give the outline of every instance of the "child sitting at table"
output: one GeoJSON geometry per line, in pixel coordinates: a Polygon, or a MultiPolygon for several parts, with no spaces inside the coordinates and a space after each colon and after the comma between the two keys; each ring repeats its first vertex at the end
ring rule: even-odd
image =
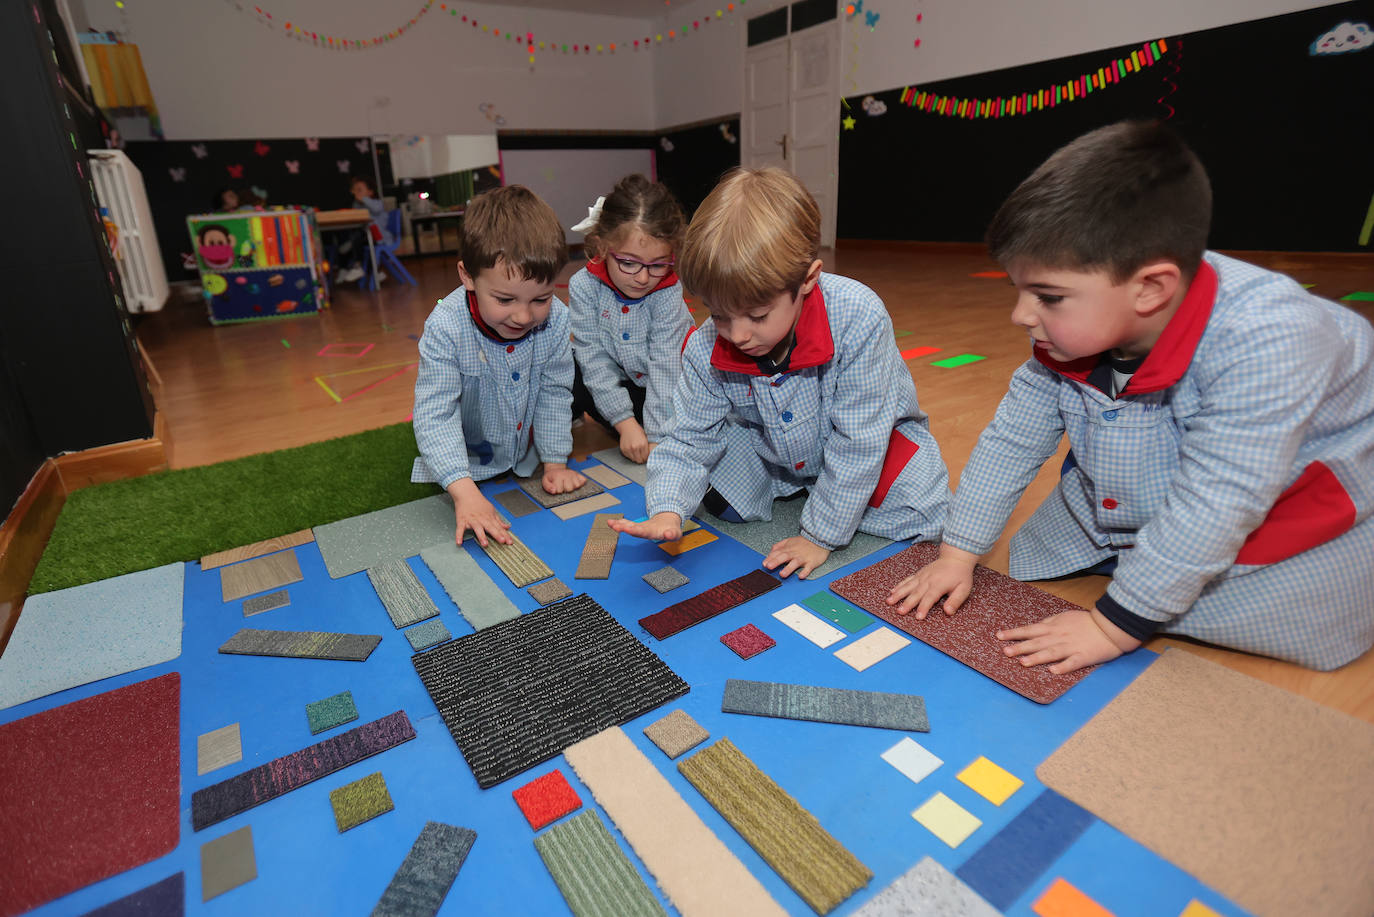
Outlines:
{"type": "MultiPolygon", "coordinates": [[[[348,282],[360,279],[365,273],[362,263],[368,244],[364,231],[371,233],[373,241],[386,245],[394,245],[395,239],[387,226],[385,204],[378,198],[372,181],[362,176],[353,176],[350,180],[350,192],[357,207],[368,210],[371,220],[366,230],[355,230],[344,243],[339,246],[339,253],[349,257],[349,265],[341,270],[337,278],[338,282],[348,282]]],[[[385,280],[385,274],[379,271],[377,280],[385,280]]]]}
{"type": "Polygon", "coordinates": [[[510,544],[509,525],[474,483],[508,472],[527,477],[543,462],[542,487],[550,495],[574,490],[586,482],[584,475],[565,467],[572,448],[571,411],[573,367],[568,308],[553,296],[555,279],[569,258],[564,232],[552,208],[523,186],[506,186],[479,196],[470,205],[460,231],[459,287],[436,305],[420,338],[413,421],[420,456],[413,465],[412,482],[438,482],[454,499],[457,543],[469,528],[484,548],[488,538],[510,544]]]}

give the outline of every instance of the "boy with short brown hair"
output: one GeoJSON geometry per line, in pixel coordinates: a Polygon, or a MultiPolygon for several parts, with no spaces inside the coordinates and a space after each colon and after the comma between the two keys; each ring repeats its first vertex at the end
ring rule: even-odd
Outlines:
{"type": "Polygon", "coordinates": [[[1055,153],[1013,192],[992,221],[987,242],[1019,290],[1011,321],[1027,330],[1033,349],[964,468],[938,559],[895,587],[887,602],[921,617],[943,597],[945,613],[954,613],[969,592],[974,563],[993,546],[1028,483],[1066,435],[1072,448],[1058,487],[1011,540],[1010,575],[1019,579],[1046,579],[1079,572],[1114,572],[1110,588],[1091,611],[1071,612],[997,635],[1025,665],[1048,663],[1057,674],[1117,657],[1160,630],[1324,669],[1337,668],[1368,650],[1374,637],[1374,329],[1355,313],[1310,294],[1288,277],[1204,250],[1211,216],[1210,184],[1199,160],[1174,133],[1158,123],[1124,122],[1090,132],[1055,153]]]}
{"type": "Polygon", "coordinates": [[[507,186],[478,196],[467,209],[461,231],[458,270],[462,285],[438,303],[427,322],[420,343],[413,424],[421,456],[413,463],[412,482],[437,481],[454,498],[457,542],[469,528],[484,547],[489,536],[509,544],[508,524],[474,483],[511,471],[528,477],[543,460],[542,487],[551,494],[572,491],[586,482],[582,475],[565,467],[571,448],[571,391],[573,368],[567,307],[553,296],[556,276],[568,259],[563,230],[550,206],[522,186],[507,186]]]}

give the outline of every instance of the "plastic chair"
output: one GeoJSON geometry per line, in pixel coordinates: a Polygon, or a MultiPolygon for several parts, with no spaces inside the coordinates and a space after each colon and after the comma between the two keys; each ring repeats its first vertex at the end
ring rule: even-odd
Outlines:
{"type": "MultiPolygon", "coordinates": [[[[393,209],[387,213],[387,227],[394,241],[389,245],[374,240],[378,268],[384,267],[403,283],[417,286],[416,282],[395,254],[402,238],[402,214],[400,209],[393,209]]],[[[370,259],[364,258],[364,276],[358,280],[358,287],[361,291],[365,286],[375,292],[378,288],[370,259]]],[[[369,226],[369,232],[375,227],[369,226]]]]}

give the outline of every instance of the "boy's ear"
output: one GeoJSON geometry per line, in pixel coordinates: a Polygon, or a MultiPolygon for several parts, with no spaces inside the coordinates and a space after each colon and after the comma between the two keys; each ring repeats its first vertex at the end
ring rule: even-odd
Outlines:
{"type": "Polygon", "coordinates": [[[818,282],[823,266],[822,260],[817,259],[809,266],[803,282],[799,290],[799,294],[803,296],[807,295],[815,286],[818,282]]]}
{"type": "Polygon", "coordinates": [[[1181,269],[1176,263],[1170,260],[1162,259],[1147,263],[1137,270],[1132,279],[1136,292],[1135,304],[1136,312],[1143,317],[1157,312],[1173,303],[1176,297],[1181,297],[1185,289],[1181,269]]]}
{"type": "Polygon", "coordinates": [[[466,268],[463,261],[459,260],[457,263],[457,268],[461,284],[468,290],[473,290],[473,280],[466,268]]]}

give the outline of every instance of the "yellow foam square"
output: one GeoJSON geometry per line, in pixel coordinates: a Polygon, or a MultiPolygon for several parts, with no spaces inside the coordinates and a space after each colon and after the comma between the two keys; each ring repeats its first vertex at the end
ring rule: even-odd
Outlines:
{"type": "Polygon", "coordinates": [[[974,832],[982,824],[980,820],[941,792],[937,792],[926,802],[912,813],[912,817],[952,848],[956,848],[974,832]]]}
{"type": "Polygon", "coordinates": [[[1216,911],[1196,900],[1192,900],[1181,913],[1178,917],[1221,917],[1221,915],[1216,911]]]}
{"type": "Polygon", "coordinates": [[[981,756],[956,775],[959,780],[998,807],[1023,786],[1024,782],[985,757],[981,756]]]}

